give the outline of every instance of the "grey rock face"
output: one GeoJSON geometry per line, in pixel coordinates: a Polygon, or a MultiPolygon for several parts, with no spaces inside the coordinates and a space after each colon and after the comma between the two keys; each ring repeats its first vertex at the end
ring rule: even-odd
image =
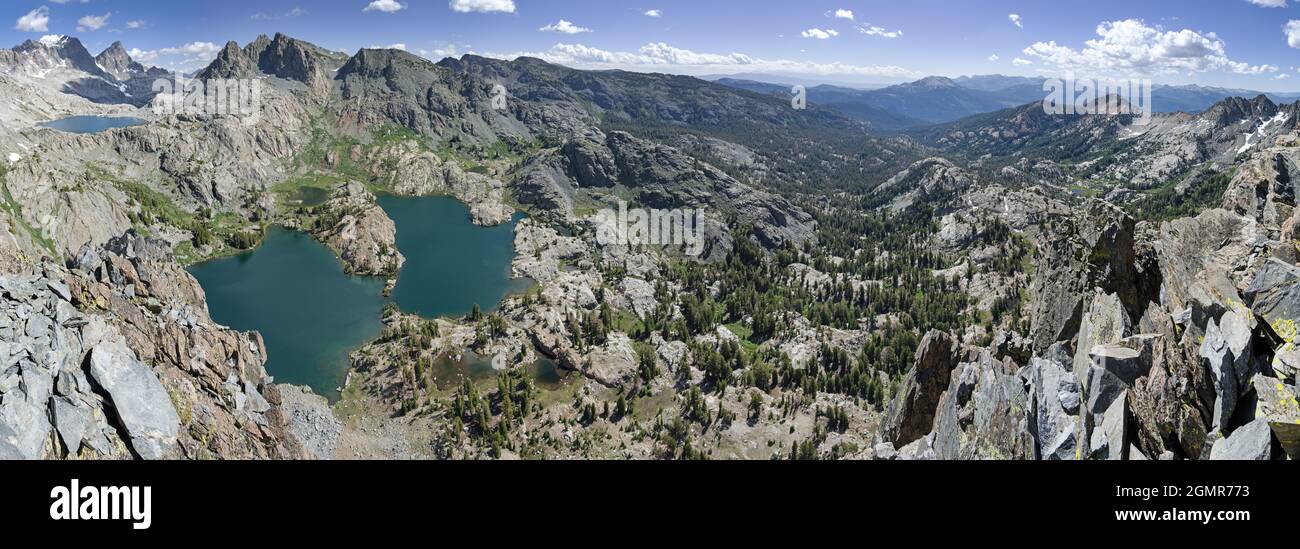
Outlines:
{"type": "Polygon", "coordinates": [[[1122,460],[1126,458],[1125,453],[1129,445],[1129,440],[1127,428],[1128,416],[1128,406],[1127,391],[1115,400],[1105,412],[1099,429],[1094,430],[1090,442],[1089,456],[1093,459],[1122,460]]]}
{"type": "Polygon", "coordinates": [[[1259,375],[1254,378],[1253,384],[1257,397],[1256,416],[1267,421],[1278,441],[1290,459],[1300,459],[1300,405],[1297,401],[1297,393],[1295,387],[1286,385],[1279,380],[1259,375]]]}
{"type": "Polygon", "coordinates": [[[1071,372],[1057,362],[1035,357],[1030,364],[1030,382],[1035,408],[1033,431],[1035,435],[1037,454],[1040,459],[1075,460],[1077,416],[1080,405],[1080,385],[1071,372]]]}
{"type": "Polygon", "coordinates": [[[1231,460],[1235,461],[1254,460],[1272,460],[1273,444],[1272,430],[1266,418],[1260,418],[1235,430],[1227,439],[1221,439],[1214,444],[1211,453],[1210,460],[1231,460]]]}
{"type": "Polygon", "coordinates": [[[1206,330],[1204,341],[1199,353],[1211,375],[1217,397],[1215,401],[1212,426],[1216,429],[1221,429],[1226,426],[1235,410],[1239,390],[1236,371],[1233,365],[1235,359],[1221,330],[1215,322],[1211,321],[1206,330]]]}
{"type": "MultiPolygon", "coordinates": [[[[6,393],[0,406],[0,447],[8,443],[21,459],[32,460],[43,458],[48,433],[51,427],[48,421],[44,403],[34,404],[20,391],[6,393]]],[[[0,449],[0,454],[5,451],[0,449]]]]}
{"type": "Polygon", "coordinates": [[[132,447],[139,456],[145,459],[160,459],[168,456],[175,447],[180,421],[168,394],[151,369],[139,361],[121,339],[101,343],[91,352],[90,372],[96,383],[110,395],[120,420],[131,438],[132,447]]]}
{"type": "Polygon", "coordinates": [[[54,407],[53,412],[55,427],[68,451],[73,454],[77,453],[80,448],[83,438],[92,420],[90,408],[79,404],[66,397],[59,397],[53,400],[54,407]]]}
{"type": "Polygon", "coordinates": [[[893,443],[895,447],[904,447],[929,433],[934,422],[935,412],[943,392],[947,389],[952,371],[958,364],[958,344],[949,334],[933,330],[923,338],[915,364],[907,375],[894,398],[890,403],[881,427],[881,437],[884,441],[893,443]]]}

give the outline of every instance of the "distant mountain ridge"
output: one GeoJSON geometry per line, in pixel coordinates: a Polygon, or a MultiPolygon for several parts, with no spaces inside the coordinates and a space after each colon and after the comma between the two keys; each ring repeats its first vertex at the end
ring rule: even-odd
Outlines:
{"type": "MultiPolygon", "coordinates": [[[[1021,106],[1045,98],[1044,78],[995,75],[952,77],[931,76],[912,82],[871,90],[857,89],[826,85],[809,87],[809,101],[827,106],[869,123],[882,131],[897,131],[953,122],[973,116],[1021,106]]],[[[1256,91],[1207,87],[1195,85],[1167,86],[1156,85],[1153,89],[1152,104],[1155,112],[1173,112],[1200,113],[1227,97],[1253,97],[1264,95],[1276,102],[1282,103],[1300,100],[1300,94],[1266,93],[1256,91]]],[[[790,86],[753,80],[721,78],[718,83],[756,92],[789,96],[790,86]]]]}
{"type": "Polygon", "coordinates": [[[154,67],[147,67],[133,60],[120,42],[116,42],[97,56],[92,56],[79,39],[69,36],[52,36],[38,41],[28,40],[10,50],[0,50],[0,73],[40,87],[53,87],[58,91],[82,97],[95,103],[145,105],[153,99],[152,85],[155,80],[170,75],[168,71],[154,67]]]}

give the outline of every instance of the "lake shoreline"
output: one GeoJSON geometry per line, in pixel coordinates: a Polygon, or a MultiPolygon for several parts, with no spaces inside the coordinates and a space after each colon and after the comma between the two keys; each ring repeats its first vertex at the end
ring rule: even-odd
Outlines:
{"type": "Polygon", "coordinates": [[[279,381],[305,385],[337,404],[352,364],[350,353],[381,337],[383,312],[389,307],[430,320],[461,321],[475,303],[484,311],[496,310],[506,299],[531,291],[536,281],[512,278],[511,265],[515,255],[514,226],[524,215],[518,212],[509,223],[483,229],[471,222],[466,205],[452,197],[407,197],[384,194],[379,201],[398,226],[398,250],[413,248],[416,261],[400,269],[393,297],[384,297],[385,277],[346,275],[343,259],[302,228],[270,224],[256,248],[196,263],[186,268],[203,285],[214,320],[240,330],[259,331],[268,342],[267,370],[279,381]]]}

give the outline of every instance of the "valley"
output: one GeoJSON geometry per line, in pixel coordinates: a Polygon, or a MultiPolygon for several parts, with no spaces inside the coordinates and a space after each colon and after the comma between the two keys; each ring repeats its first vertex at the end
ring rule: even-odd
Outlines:
{"type": "Polygon", "coordinates": [[[75,38],[30,42],[0,53],[0,90],[29,90],[33,99],[4,106],[0,150],[12,155],[0,173],[0,457],[71,459],[1061,459],[1068,460],[1295,459],[1300,439],[1293,324],[1300,310],[1295,169],[1300,166],[1300,106],[1263,97],[1220,97],[1196,112],[1161,112],[1144,128],[1124,116],[1047,115],[1035,97],[1007,94],[997,78],[933,79],[872,91],[822,88],[802,112],[776,89],[738,81],[712,83],[686,76],[572,69],[526,56],[508,61],[469,54],[434,62],[398,49],[367,48],[348,55],[279,34],[226,45],[197,78],[257,79],[264,86],[258,116],[158,114],[133,89],[150,70],[132,60],[120,43],[93,59],[75,38]],[[702,210],[703,251],[600,241],[597,213],[622,203],[659,210],[702,210]],[[42,126],[72,116],[139,118],[140,124],[70,134],[42,126]],[[498,84],[509,91],[504,109],[492,102],[498,84]]]}

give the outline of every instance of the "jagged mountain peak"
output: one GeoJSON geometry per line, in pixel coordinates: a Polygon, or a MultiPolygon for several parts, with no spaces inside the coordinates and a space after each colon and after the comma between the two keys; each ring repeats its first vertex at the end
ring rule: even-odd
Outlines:
{"type": "Polygon", "coordinates": [[[197,74],[199,78],[244,78],[259,73],[304,83],[314,90],[323,93],[327,90],[333,77],[333,72],[343,65],[347,58],[345,54],[331,51],[281,33],[276,33],[272,39],[262,34],[242,49],[235,41],[228,42],[211,64],[197,74]]]}
{"type": "Polygon", "coordinates": [[[120,80],[128,80],[133,72],[143,72],[144,67],[133,61],[129,54],[120,41],[116,41],[94,58],[100,67],[120,80]]]}
{"type": "Polygon", "coordinates": [[[1202,117],[1215,123],[1218,128],[1248,120],[1268,119],[1278,115],[1279,106],[1266,96],[1261,94],[1251,99],[1240,97],[1228,97],[1216,103],[1203,113],[1202,117]]]}

